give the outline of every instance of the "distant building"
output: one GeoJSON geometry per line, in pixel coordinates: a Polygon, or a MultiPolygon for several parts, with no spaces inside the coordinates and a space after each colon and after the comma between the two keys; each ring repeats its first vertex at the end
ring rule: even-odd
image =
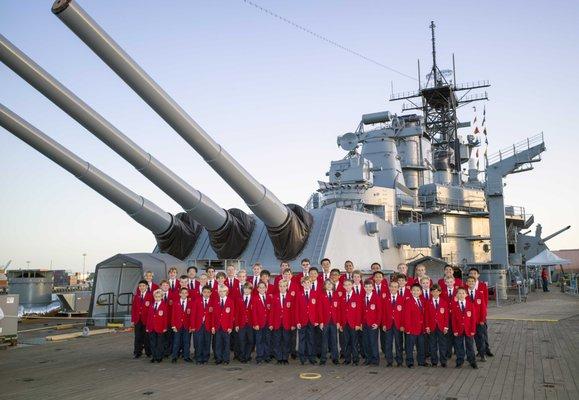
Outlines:
{"type": "MultiPolygon", "coordinates": [[[[566,272],[579,272],[579,249],[565,249],[561,250],[553,250],[552,252],[558,256],[562,258],[570,260],[571,264],[563,266],[563,270],[566,272]]],[[[558,266],[554,269],[559,270],[561,267],[558,266]]]]}

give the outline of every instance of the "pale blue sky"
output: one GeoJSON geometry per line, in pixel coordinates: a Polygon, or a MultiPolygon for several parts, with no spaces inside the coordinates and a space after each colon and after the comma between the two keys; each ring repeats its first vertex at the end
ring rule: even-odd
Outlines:
{"type": "MultiPolygon", "coordinates": [[[[327,171],[330,161],[343,156],[335,141],[337,135],[354,129],[363,113],[385,110],[400,112],[400,104],[387,103],[391,80],[395,91],[416,89],[416,83],[319,41],[237,0],[211,1],[84,1],[79,3],[220,143],[283,201],[303,204],[327,171]]],[[[548,150],[535,170],[508,178],[507,204],[524,205],[548,233],[568,224],[574,228],[548,243],[553,249],[579,247],[578,183],[576,134],[579,124],[577,105],[579,53],[578,2],[566,1],[412,1],[280,1],[258,0],[260,4],[342,44],[407,74],[416,75],[416,58],[430,66],[429,20],[436,20],[440,65],[449,68],[453,51],[457,59],[457,81],[490,80],[487,120],[491,152],[544,130],[548,150]]],[[[151,234],[82,183],[4,130],[0,130],[0,265],[12,258],[15,266],[47,267],[52,260],[53,266],[80,270],[84,251],[89,267],[118,252],[150,251],[155,244],[151,234]]],[[[50,12],[51,1],[4,0],[0,4],[0,32],[147,150],[225,208],[242,207],[243,201],[205,164],[199,156],[50,12]]],[[[0,102],[121,182],[173,213],[180,208],[112,151],[0,63],[0,102]]],[[[473,117],[470,108],[462,116],[465,121],[473,117]]]]}

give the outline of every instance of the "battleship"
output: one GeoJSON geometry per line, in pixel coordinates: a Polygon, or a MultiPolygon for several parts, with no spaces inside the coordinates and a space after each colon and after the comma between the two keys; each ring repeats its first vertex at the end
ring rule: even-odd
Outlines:
{"type": "MultiPolygon", "coordinates": [[[[248,269],[257,262],[274,269],[284,260],[297,269],[299,260],[309,258],[315,266],[328,257],[339,268],[347,260],[364,271],[377,262],[386,273],[393,273],[399,263],[407,263],[410,274],[418,264],[424,265],[432,280],[440,278],[446,265],[452,265],[458,277],[472,267],[480,269],[496,300],[510,305],[491,311],[492,346],[499,356],[477,373],[410,372],[408,376],[431,382],[406,397],[464,398],[487,397],[522,398],[576,397],[578,390],[571,371],[577,371],[577,361],[567,356],[577,344],[577,337],[570,334],[577,329],[576,300],[554,293],[555,301],[570,308],[561,318],[544,317],[558,308],[542,309],[539,299],[531,312],[525,304],[509,304],[509,289],[526,283],[522,272],[526,261],[548,248],[546,242],[569,227],[543,237],[540,225],[522,206],[506,205],[503,190],[507,176],[532,170],[546,149],[544,133],[535,134],[504,150],[489,155],[484,112],[481,126],[460,119],[458,109],[488,101],[489,81],[456,83],[456,68],[441,69],[437,58],[434,22],[430,24],[432,63],[423,80],[419,64],[417,89],[389,96],[393,109],[363,114],[353,131],[338,134],[336,141],[345,156],[330,163],[326,181],[318,182],[316,191],[302,204],[285,204],[243,167],[137,64],[75,0],[56,0],[51,11],[181,137],[241,197],[251,214],[237,208],[226,210],[183,179],[92,108],[0,33],[0,61],[130,164],[183,209],[175,213],[166,211],[89,163],[0,103],[0,126],[75,176],[152,233],[158,245],[151,251],[113,255],[96,266],[88,317],[88,325],[130,324],[131,301],[135,286],[147,269],[158,277],[164,277],[171,266],[183,273],[188,266],[225,268],[226,264],[248,269]],[[542,367],[540,374],[524,366],[530,362],[542,367]],[[545,344],[552,341],[557,343],[554,350],[545,344]],[[546,363],[543,352],[551,356],[546,363]]],[[[8,399],[41,395],[86,398],[85,390],[97,390],[95,397],[128,398],[173,393],[169,386],[146,383],[144,389],[136,383],[146,372],[136,370],[124,355],[130,336],[121,329],[114,334],[86,338],[82,351],[99,365],[98,371],[76,354],[83,344],[71,341],[69,351],[54,357],[48,352],[62,350],[63,344],[53,343],[37,347],[39,328],[33,324],[23,336],[30,346],[22,352],[69,374],[75,374],[66,364],[91,369],[86,382],[59,388],[46,382],[43,365],[26,366],[13,352],[0,362],[1,369],[35,377],[0,378],[8,399]],[[122,370],[128,384],[95,385],[113,380],[122,370]],[[110,359],[101,349],[111,349],[110,359]]],[[[194,374],[205,397],[243,398],[265,378],[249,366],[233,366],[225,372],[212,368],[194,374]],[[213,378],[215,374],[228,375],[230,386],[222,392],[213,378]]],[[[347,377],[335,368],[325,372],[324,385],[306,384],[291,395],[297,399],[352,394],[348,381],[360,387],[353,390],[370,398],[385,398],[386,382],[370,386],[375,373],[364,368],[347,377]]],[[[267,370],[265,383],[280,382],[290,393],[297,379],[267,370]]],[[[399,370],[387,376],[391,386],[407,377],[399,370]]],[[[258,391],[261,397],[279,393],[280,387],[258,391]]],[[[166,367],[158,373],[167,381],[172,374],[166,367]]],[[[398,386],[392,394],[405,396],[404,390],[398,386]]],[[[180,376],[192,376],[193,372],[179,371],[180,376]]]]}

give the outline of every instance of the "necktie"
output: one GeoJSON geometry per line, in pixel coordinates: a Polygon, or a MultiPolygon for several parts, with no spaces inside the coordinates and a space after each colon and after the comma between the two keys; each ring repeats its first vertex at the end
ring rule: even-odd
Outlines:
{"type": "Polygon", "coordinates": [[[399,291],[399,295],[402,296],[403,296],[403,291],[401,288],[399,291]]]}
{"type": "Polygon", "coordinates": [[[332,300],[332,296],[331,292],[328,292],[328,296],[331,303],[332,300]]]}
{"type": "Polygon", "coordinates": [[[435,304],[435,309],[438,310],[438,300],[434,300],[435,304]]]}
{"type": "Polygon", "coordinates": [[[262,295],[261,297],[263,305],[265,306],[265,296],[262,295]]]}
{"type": "Polygon", "coordinates": [[[141,297],[142,301],[143,301],[145,297],[144,294],[141,294],[141,297]]]}
{"type": "Polygon", "coordinates": [[[425,291],[425,299],[428,300],[429,298],[429,292],[427,291],[425,291]]]}
{"type": "Polygon", "coordinates": [[[281,304],[282,308],[283,308],[285,296],[282,294],[281,299],[281,304]]]}
{"type": "Polygon", "coordinates": [[[356,290],[356,294],[359,294],[359,289],[356,285],[356,289],[354,290],[356,290]]]}
{"type": "Polygon", "coordinates": [[[245,299],[245,304],[246,308],[248,307],[249,303],[249,297],[246,296],[245,299]]]}
{"type": "Polygon", "coordinates": [[[378,295],[380,295],[380,287],[378,286],[376,286],[376,290],[378,295]]]}
{"type": "Polygon", "coordinates": [[[465,308],[464,303],[463,302],[459,303],[461,304],[461,311],[464,312],[465,308]]]}
{"type": "Polygon", "coordinates": [[[309,293],[307,290],[305,293],[306,302],[310,301],[309,300],[309,293]]]}
{"type": "Polygon", "coordinates": [[[184,301],[182,301],[182,308],[185,313],[186,310],[186,302],[184,301]]]}
{"type": "Polygon", "coordinates": [[[392,306],[395,306],[396,301],[396,297],[394,296],[392,296],[392,300],[391,303],[392,301],[392,306]]]}
{"type": "Polygon", "coordinates": [[[350,295],[348,294],[346,298],[346,302],[348,303],[350,299],[350,295]]]}
{"type": "Polygon", "coordinates": [[[155,303],[154,309],[155,309],[156,312],[158,308],[158,303],[155,303]]]}
{"type": "Polygon", "coordinates": [[[471,290],[471,300],[475,301],[474,300],[474,291],[471,290]]]}
{"type": "Polygon", "coordinates": [[[204,299],[204,309],[206,309],[207,305],[207,301],[208,300],[204,299]]]}
{"type": "Polygon", "coordinates": [[[417,300],[417,304],[420,310],[422,310],[422,306],[420,300],[417,299],[416,302],[417,300]]]}
{"type": "Polygon", "coordinates": [[[222,298],[221,303],[221,307],[223,310],[224,305],[224,301],[222,298]]]}
{"type": "Polygon", "coordinates": [[[452,289],[448,289],[448,294],[449,298],[452,297],[452,289]]]}
{"type": "Polygon", "coordinates": [[[366,297],[366,306],[368,306],[369,302],[369,297],[366,297]]]}

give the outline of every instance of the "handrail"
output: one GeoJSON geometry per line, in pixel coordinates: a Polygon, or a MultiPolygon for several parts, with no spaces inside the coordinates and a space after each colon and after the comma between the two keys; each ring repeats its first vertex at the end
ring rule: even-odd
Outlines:
{"type": "Polygon", "coordinates": [[[487,165],[490,165],[496,162],[501,161],[506,158],[510,157],[530,148],[545,142],[544,141],[544,136],[543,132],[516,143],[508,147],[504,148],[493,154],[487,158],[487,165]]]}

